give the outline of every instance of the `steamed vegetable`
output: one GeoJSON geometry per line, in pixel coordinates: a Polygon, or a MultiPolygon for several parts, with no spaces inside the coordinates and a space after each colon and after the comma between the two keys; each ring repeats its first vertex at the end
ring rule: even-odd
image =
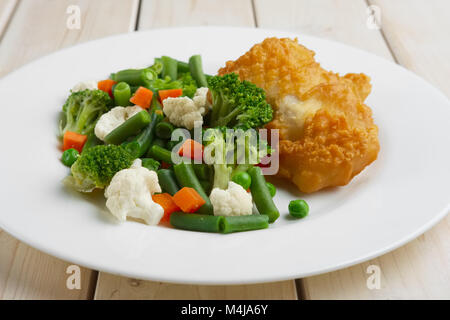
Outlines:
{"type": "Polygon", "coordinates": [[[80,154],[81,153],[85,143],[86,143],[88,136],[69,131],[66,131],[63,137],[63,151],[65,151],[72,148],[77,150],[80,154]]]}
{"type": "Polygon", "coordinates": [[[309,207],[305,200],[293,200],[289,203],[289,207],[288,207],[290,215],[296,218],[303,218],[307,216],[309,211],[309,207]]]}
{"type": "Polygon", "coordinates": [[[209,232],[213,232],[217,233],[220,232],[221,224],[223,217],[217,216],[197,214],[187,214],[179,212],[176,212],[171,215],[170,220],[171,225],[175,227],[175,228],[194,231],[209,232]]]}
{"type": "Polygon", "coordinates": [[[200,55],[195,55],[189,58],[189,66],[190,72],[192,76],[195,80],[197,84],[198,87],[207,87],[208,85],[206,78],[204,72],[203,74],[202,60],[200,55]]]}
{"type": "Polygon", "coordinates": [[[63,136],[68,131],[86,135],[90,134],[94,129],[97,121],[103,113],[107,112],[112,105],[112,100],[107,93],[100,90],[83,90],[85,91],[73,92],[66,101],[62,109],[63,113],[60,123],[60,135],[63,136]]]}
{"type": "Polygon", "coordinates": [[[153,96],[153,92],[149,89],[143,87],[139,87],[130,100],[130,102],[143,108],[144,109],[148,109],[150,108],[153,96]]]}
{"type": "Polygon", "coordinates": [[[112,88],[117,82],[113,80],[109,79],[107,79],[105,80],[99,81],[97,84],[99,90],[106,92],[112,99],[113,95],[112,88]]]}
{"type": "Polygon", "coordinates": [[[180,189],[177,183],[176,178],[172,170],[166,169],[162,169],[157,171],[159,182],[163,192],[169,193],[172,196],[176,194],[180,189]]]}
{"type": "Polygon", "coordinates": [[[277,220],[280,215],[278,210],[273,201],[268,187],[267,186],[265,179],[262,173],[261,168],[257,167],[253,167],[248,170],[248,172],[251,177],[252,182],[250,187],[252,196],[258,210],[260,214],[269,216],[269,222],[272,223],[277,220]]]}
{"type": "Polygon", "coordinates": [[[247,81],[240,81],[237,74],[233,73],[222,76],[214,76],[208,80],[208,84],[212,97],[212,112],[210,122],[211,127],[223,126],[246,129],[253,128],[257,128],[261,127],[272,120],[273,116],[273,111],[270,105],[266,101],[266,96],[264,90],[252,83],[247,81]]]}
{"type": "Polygon", "coordinates": [[[89,192],[96,188],[102,189],[106,187],[117,172],[123,169],[130,167],[134,159],[134,157],[121,146],[107,145],[99,145],[86,150],[71,167],[71,176],[67,177],[65,181],[66,183],[75,189],[82,192],[89,192]]]}
{"type": "Polygon", "coordinates": [[[206,202],[199,194],[195,189],[188,187],[184,187],[173,196],[173,200],[178,207],[185,213],[193,213],[198,211],[206,202]]]}
{"type": "Polygon", "coordinates": [[[170,217],[172,213],[179,211],[180,211],[180,209],[176,204],[173,199],[171,195],[167,193],[162,193],[160,194],[155,194],[152,196],[152,200],[156,203],[160,205],[164,210],[164,215],[161,221],[170,221],[170,217]]]}
{"type": "Polygon", "coordinates": [[[180,186],[192,188],[204,199],[205,203],[198,211],[198,213],[203,214],[208,214],[213,215],[213,208],[211,202],[209,198],[206,194],[197,177],[191,164],[182,163],[174,165],[174,172],[178,182],[180,186]]]}
{"type": "Polygon", "coordinates": [[[132,136],[137,134],[137,133],[151,122],[151,118],[148,112],[143,110],[139,112],[124,122],[119,126],[109,133],[104,139],[105,143],[110,144],[120,144],[128,138],[132,136]]]}
{"type": "Polygon", "coordinates": [[[71,167],[80,155],[80,153],[75,149],[71,148],[63,152],[61,159],[62,163],[68,167],[71,167]]]}
{"type": "Polygon", "coordinates": [[[130,85],[125,82],[119,82],[114,88],[113,93],[114,97],[114,101],[117,106],[128,106],[130,101],[131,95],[131,89],[130,85]]]}

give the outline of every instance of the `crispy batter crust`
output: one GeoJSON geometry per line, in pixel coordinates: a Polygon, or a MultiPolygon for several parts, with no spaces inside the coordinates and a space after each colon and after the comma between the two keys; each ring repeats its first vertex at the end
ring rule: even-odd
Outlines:
{"type": "Polygon", "coordinates": [[[370,78],[363,74],[348,74],[343,77],[323,69],[314,59],[314,52],[299,44],[297,40],[268,38],[235,61],[228,61],[225,67],[219,70],[219,75],[235,72],[243,79],[251,81],[266,91],[268,100],[275,109],[274,120],[266,127],[280,130],[280,169],[278,174],[294,182],[301,191],[310,193],[326,187],[345,185],[368,165],[376,159],[379,150],[378,129],[373,122],[371,109],[363,103],[371,91],[370,78]]]}

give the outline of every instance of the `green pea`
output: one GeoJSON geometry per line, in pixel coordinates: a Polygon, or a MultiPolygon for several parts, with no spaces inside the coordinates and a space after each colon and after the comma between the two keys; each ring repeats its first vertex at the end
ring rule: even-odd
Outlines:
{"type": "Polygon", "coordinates": [[[309,211],[309,207],[305,200],[294,200],[289,203],[289,211],[290,215],[296,218],[303,218],[307,216],[309,211]]]}
{"type": "Polygon", "coordinates": [[[71,167],[75,161],[76,161],[80,154],[79,153],[76,149],[71,148],[63,152],[61,160],[63,164],[69,167],[71,167]]]}
{"type": "Polygon", "coordinates": [[[240,185],[246,190],[247,190],[250,188],[251,184],[251,179],[250,175],[246,172],[238,172],[232,177],[232,181],[240,185]]]}
{"type": "Polygon", "coordinates": [[[266,182],[268,188],[271,196],[272,198],[274,197],[276,193],[276,189],[274,185],[268,182],[266,182]]]}

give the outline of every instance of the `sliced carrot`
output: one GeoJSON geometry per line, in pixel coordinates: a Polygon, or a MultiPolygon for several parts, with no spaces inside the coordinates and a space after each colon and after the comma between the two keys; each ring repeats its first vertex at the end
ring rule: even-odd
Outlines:
{"type": "Polygon", "coordinates": [[[107,79],[105,80],[99,81],[97,85],[98,89],[103,91],[109,94],[112,99],[113,97],[112,87],[118,82],[110,79],[107,79]]]}
{"type": "Polygon", "coordinates": [[[159,90],[158,93],[161,104],[163,104],[163,101],[169,97],[174,98],[180,97],[182,94],[182,89],[170,89],[168,90],[159,90]]]}
{"type": "Polygon", "coordinates": [[[149,89],[143,87],[139,87],[138,89],[130,100],[133,103],[145,109],[149,109],[150,107],[153,96],[153,92],[149,89]]]}
{"type": "Polygon", "coordinates": [[[203,154],[204,146],[196,141],[191,139],[187,139],[180,148],[178,152],[179,156],[186,157],[191,159],[200,160],[200,162],[203,158],[203,154]]]}
{"type": "Polygon", "coordinates": [[[154,194],[152,197],[153,201],[161,206],[164,210],[164,215],[161,221],[166,221],[166,222],[170,221],[170,215],[174,212],[180,211],[180,209],[175,203],[171,195],[167,193],[164,193],[160,194],[154,194]]]}
{"type": "Polygon", "coordinates": [[[75,149],[81,153],[82,150],[87,140],[87,136],[73,132],[69,131],[66,131],[63,138],[63,151],[65,151],[72,148],[75,149]]]}
{"type": "Polygon", "coordinates": [[[173,200],[178,207],[185,213],[194,213],[202,206],[206,203],[204,199],[199,195],[195,189],[187,187],[185,187],[180,190],[173,196],[173,200]]]}

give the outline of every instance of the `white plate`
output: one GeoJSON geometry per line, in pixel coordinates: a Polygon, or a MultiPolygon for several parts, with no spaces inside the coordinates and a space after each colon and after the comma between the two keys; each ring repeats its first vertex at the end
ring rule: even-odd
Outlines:
{"type": "Polygon", "coordinates": [[[379,127],[381,147],[379,159],[353,180],[348,186],[320,192],[306,196],[283,184],[279,185],[276,201],[281,211],[281,218],[267,230],[225,235],[181,231],[164,227],[151,227],[135,222],[116,224],[105,211],[102,195],[94,198],[68,192],[60,182],[69,171],[61,163],[56,136],[57,116],[70,88],[79,81],[105,78],[111,72],[130,67],[143,67],[152,63],[154,57],[168,55],[183,60],[196,53],[202,53],[206,72],[213,73],[228,60],[237,58],[258,42],[269,36],[297,36],[285,32],[237,28],[183,28],[159,30],[117,36],[76,46],[45,57],[14,72],[0,81],[0,95],[2,103],[2,115],[0,119],[0,134],[2,141],[0,192],[1,200],[0,227],[27,244],[60,258],[91,268],[137,278],[182,283],[209,284],[227,284],[250,283],[296,278],[330,271],[364,261],[396,248],[424,232],[445,216],[449,212],[450,150],[450,103],[443,94],[413,73],[374,55],[334,42],[307,36],[299,36],[300,42],[317,52],[317,57],[324,67],[339,72],[364,72],[372,77],[373,90],[367,102],[373,109],[375,121],[379,127]],[[290,220],[287,215],[288,201],[301,196],[311,204],[310,216],[302,220],[290,220]]]}

